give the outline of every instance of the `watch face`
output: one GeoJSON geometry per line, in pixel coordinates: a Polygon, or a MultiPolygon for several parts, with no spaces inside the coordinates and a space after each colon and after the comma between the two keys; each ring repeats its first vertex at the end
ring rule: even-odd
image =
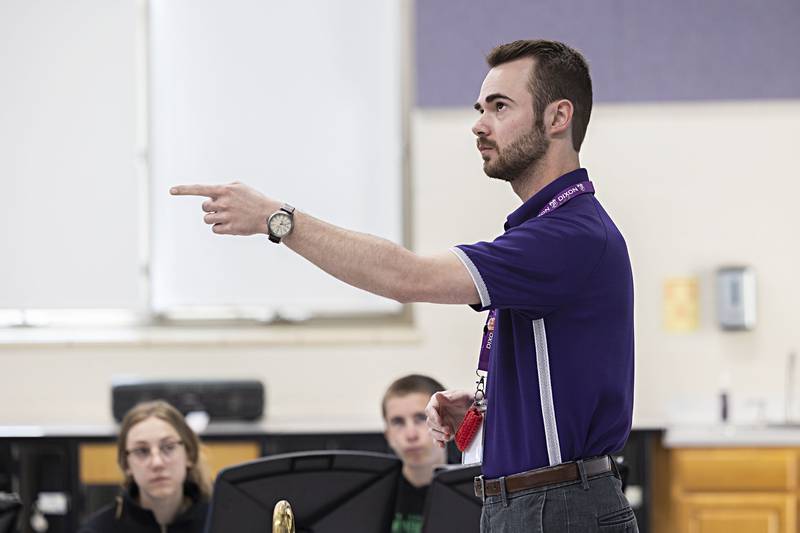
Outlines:
{"type": "Polygon", "coordinates": [[[290,216],[283,212],[278,212],[271,216],[268,223],[270,232],[275,236],[281,238],[289,234],[292,228],[292,221],[290,216]]]}

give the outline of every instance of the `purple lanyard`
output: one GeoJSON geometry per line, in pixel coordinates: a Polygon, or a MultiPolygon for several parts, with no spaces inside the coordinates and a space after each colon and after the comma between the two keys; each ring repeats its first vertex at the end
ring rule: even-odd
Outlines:
{"type": "MultiPolygon", "coordinates": [[[[536,217],[540,217],[554,211],[569,201],[581,195],[596,192],[591,181],[585,181],[568,187],[554,196],[539,213],[536,217]]],[[[493,341],[496,318],[496,310],[494,309],[489,312],[485,326],[478,363],[478,370],[488,372],[489,355],[493,341]]]]}
{"type": "Polygon", "coordinates": [[[496,310],[493,309],[489,311],[486,323],[484,327],[484,331],[478,363],[478,370],[488,372],[488,368],[489,354],[491,349],[494,333],[495,326],[496,310]]]}
{"type": "Polygon", "coordinates": [[[545,207],[541,210],[537,216],[538,217],[542,216],[557,209],[572,199],[584,194],[594,193],[594,188],[591,181],[585,181],[569,187],[560,192],[549,201],[545,207]]]}

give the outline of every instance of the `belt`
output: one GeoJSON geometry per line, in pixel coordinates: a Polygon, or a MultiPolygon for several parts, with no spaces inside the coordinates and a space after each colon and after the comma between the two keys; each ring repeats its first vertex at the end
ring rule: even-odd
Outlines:
{"type": "Polygon", "coordinates": [[[583,466],[585,478],[596,476],[613,472],[616,473],[616,466],[610,456],[602,456],[581,461],[564,463],[550,467],[546,467],[495,479],[487,480],[482,476],[474,477],[474,491],[476,496],[483,499],[489,496],[501,495],[502,491],[502,484],[505,483],[505,493],[512,493],[527,489],[581,480],[581,475],[579,464],[583,466]]]}

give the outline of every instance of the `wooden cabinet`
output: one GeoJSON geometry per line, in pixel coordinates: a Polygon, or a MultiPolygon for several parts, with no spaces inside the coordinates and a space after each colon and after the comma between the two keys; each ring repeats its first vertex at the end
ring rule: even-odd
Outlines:
{"type": "Polygon", "coordinates": [[[750,448],[706,449],[699,448],[678,449],[661,449],[656,455],[655,470],[657,487],[654,530],[658,533],[798,533],[798,503],[800,499],[798,476],[800,469],[800,449],[750,448]]]}
{"type": "Polygon", "coordinates": [[[685,529],[679,529],[688,533],[781,533],[796,530],[795,503],[795,495],[749,492],[741,493],[702,493],[683,496],[678,506],[679,513],[678,520],[679,524],[684,524],[685,529]]]}

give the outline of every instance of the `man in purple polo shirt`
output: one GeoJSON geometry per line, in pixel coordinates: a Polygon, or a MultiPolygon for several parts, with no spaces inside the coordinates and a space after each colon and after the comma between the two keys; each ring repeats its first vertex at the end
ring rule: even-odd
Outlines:
{"type": "MultiPolygon", "coordinates": [[[[479,310],[489,310],[496,326],[479,365],[488,368],[487,407],[485,417],[483,475],[476,480],[476,493],[485,500],[480,530],[511,532],[534,531],[556,532],[637,531],[635,518],[624,496],[614,464],[607,454],[621,450],[630,431],[633,393],[633,289],[630,263],[624,239],[594,196],[594,186],[577,158],[591,114],[592,92],[588,67],[582,55],[562,43],[547,41],[518,41],[495,48],[487,58],[490,68],[474,108],[481,114],[473,128],[487,175],[509,182],[523,204],[506,218],[505,232],[492,241],[454,247],[453,251],[424,257],[383,239],[337,228],[241,184],[176,186],[171,194],[207,196],[204,219],[215,233],[245,235],[264,233],[275,243],[281,242],[330,274],[354,286],[403,302],[469,304],[479,310]]],[[[452,439],[473,400],[473,391],[446,391],[433,395],[426,411],[432,435],[442,445],[452,439]]]]}

